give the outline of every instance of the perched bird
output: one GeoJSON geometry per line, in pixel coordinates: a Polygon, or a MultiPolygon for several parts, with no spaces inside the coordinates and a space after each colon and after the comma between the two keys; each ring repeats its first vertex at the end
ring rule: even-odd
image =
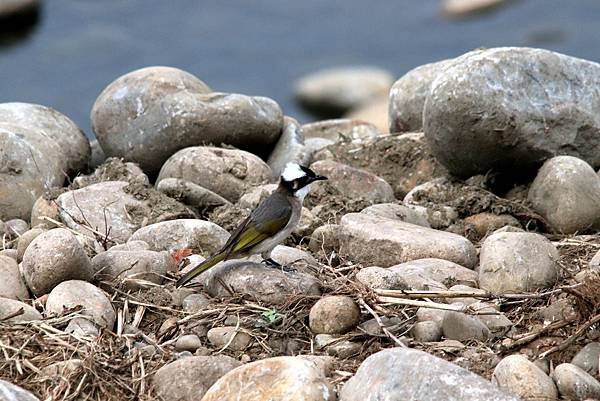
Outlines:
{"type": "Polygon", "coordinates": [[[278,187],[271,195],[261,202],[257,208],[236,228],[224,246],[216,253],[180,278],[175,285],[178,287],[182,286],[201,273],[224,260],[241,258],[256,254],[261,254],[264,263],[273,267],[281,267],[278,263],[272,260],[270,256],[272,249],[286,239],[296,227],[301,215],[302,203],[309,190],[310,184],[319,180],[326,180],[326,177],[318,175],[308,168],[290,162],[285,167],[280,179],[278,187]]]}

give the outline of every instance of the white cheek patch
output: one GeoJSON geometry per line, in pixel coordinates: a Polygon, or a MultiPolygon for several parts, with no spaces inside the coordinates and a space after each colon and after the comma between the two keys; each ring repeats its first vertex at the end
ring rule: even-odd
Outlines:
{"type": "Polygon", "coordinates": [[[284,171],[283,169],[282,177],[284,180],[290,182],[300,178],[306,176],[306,173],[302,170],[298,164],[291,162],[286,164],[284,171]]]}
{"type": "Polygon", "coordinates": [[[298,190],[294,193],[296,197],[302,201],[308,193],[310,188],[310,184],[309,184],[298,190]]]}

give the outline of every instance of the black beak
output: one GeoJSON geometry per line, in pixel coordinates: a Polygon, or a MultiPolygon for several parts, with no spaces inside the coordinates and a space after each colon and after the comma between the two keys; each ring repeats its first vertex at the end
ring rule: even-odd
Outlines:
{"type": "Polygon", "coordinates": [[[327,180],[328,178],[324,176],[319,175],[315,175],[317,176],[313,177],[311,181],[327,180]]]}

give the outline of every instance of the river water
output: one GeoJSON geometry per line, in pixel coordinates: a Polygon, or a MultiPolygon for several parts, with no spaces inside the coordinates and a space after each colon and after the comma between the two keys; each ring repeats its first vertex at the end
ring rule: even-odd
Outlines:
{"type": "Polygon", "coordinates": [[[105,86],[117,77],[134,69],[152,65],[166,65],[181,68],[199,77],[215,90],[272,97],[281,105],[285,113],[306,121],[312,119],[298,108],[293,99],[293,84],[299,77],[323,68],[350,65],[371,65],[385,68],[397,76],[421,64],[459,55],[476,47],[515,46],[541,47],[600,62],[600,0],[517,0],[492,12],[466,19],[450,19],[441,14],[439,0],[302,0],[223,0],[212,2],[185,0],[45,0],[38,23],[31,31],[17,39],[0,41],[0,102],[19,101],[38,103],[55,108],[67,115],[92,137],[89,114],[96,97],[105,86]]]}

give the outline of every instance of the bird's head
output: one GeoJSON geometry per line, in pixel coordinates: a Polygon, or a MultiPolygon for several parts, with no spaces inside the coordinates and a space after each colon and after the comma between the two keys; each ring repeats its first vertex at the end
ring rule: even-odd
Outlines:
{"type": "Polygon", "coordinates": [[[286,164],[281,176],[280,185],[286,189],[301,200],[307,195],[311,183],[320,180],[325,180],[328,178],[317,174],[310,169],[293,162],[290,162],[286,164]]]}

